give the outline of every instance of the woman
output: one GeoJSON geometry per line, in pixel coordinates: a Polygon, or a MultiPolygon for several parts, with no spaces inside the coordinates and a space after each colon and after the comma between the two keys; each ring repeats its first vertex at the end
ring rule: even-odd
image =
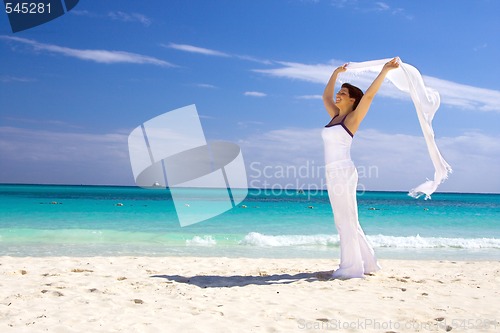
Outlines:
{"type": "Polygon", "coordinates": [[[339,74],[347,70],[348,64],[338,67],[333,73],[323,93],[323,99],[325,107],[332,119],[323,129],[322,136],[324,141],[327,185],[328,192],[334,215],[334,220],[340,239],[340,252],[341,256],[339,269],[333,272],[332,278],[346,279],[351,278],[362,278],[366,274],[374,272],[380,269],[372,248],[367,241],[364,233],[359,223],[356,194],[358,175],[355,167],[350,157],[350,149],[353,137],[367,113],[374,97],[389,71],[399,66],[398,58],[394,58],[385,64],[382,70],[364,94],[360,89],[347,83],[343,84],[333,101],[335,84],[339,74]]]}

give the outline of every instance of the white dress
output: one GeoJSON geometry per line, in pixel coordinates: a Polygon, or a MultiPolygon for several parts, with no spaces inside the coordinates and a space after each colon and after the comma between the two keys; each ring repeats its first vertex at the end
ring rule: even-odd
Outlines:
{"type": "Polygon", "coordinates": [[[356,194],[358,179],[358,174],[350,155],[350,151],[353,138],[352,134],[344,124],[344,119],[340,123],[326,126],[322,132],[325,150],[326,177],[328,193],[334,216],[334,220],[340,239],[340,266],[333,274],[333,278],[345,279],[352,278],[363,278],[365,273],[377,272],[380,268],[375,257],[373,249],[368,242],[358,220],[358,212],[356,194]]]}

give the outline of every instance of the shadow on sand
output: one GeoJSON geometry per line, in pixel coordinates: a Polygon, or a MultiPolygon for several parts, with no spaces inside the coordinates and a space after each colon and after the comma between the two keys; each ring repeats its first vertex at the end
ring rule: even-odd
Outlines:
{"type": "Polygon", "coordinates": [[[180,283],[190,284],[202,288],[241,287],[254,284],[255,285],[291,284],[300,281],[312,282],[328,280],[332,272],[316,272],[314,273],[301,273],[293,275],[287,274],[283,274],[251,276],[239,276],[241,275],[231,276],[205,275],[200,275],[188,277],[177,275],[153,275],[152,278],[162,278],[180,283]]]}

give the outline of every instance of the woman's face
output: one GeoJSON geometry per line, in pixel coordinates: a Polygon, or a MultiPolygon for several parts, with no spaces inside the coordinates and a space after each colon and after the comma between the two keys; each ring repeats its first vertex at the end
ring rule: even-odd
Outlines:
{"type": "Polygon", "coordinates": [[[342,107],[346,107],[351,106],[354,104],[355,99],[349,97],[349,92],[347,88],[341,88],[337,93],[335,102],[336,106],[342,109],[342,107]]]}

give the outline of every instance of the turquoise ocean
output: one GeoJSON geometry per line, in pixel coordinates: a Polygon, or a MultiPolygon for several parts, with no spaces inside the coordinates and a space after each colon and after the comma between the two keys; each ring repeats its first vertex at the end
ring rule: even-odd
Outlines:
{"type": "MultiPolygon", "coordinates": [[[[137,187],[33,185],[0,184],[0,256],[189,256],[292,258],[339,258],[339,243],[326,191],[279,191],[250,189],[247,198],[236,207],[218,216],[190,226],[180,227],[169,189],[145,189],[137,187]]],[[[500,194],[435,193],[431,200],[415,199],[402,192],[358,192],[359,215],[360,223],[379,258],[450,260],[500,260],[500,194]]],[[[207,190],[197,189],[198,194],[201,198],[207,190]]]]}

